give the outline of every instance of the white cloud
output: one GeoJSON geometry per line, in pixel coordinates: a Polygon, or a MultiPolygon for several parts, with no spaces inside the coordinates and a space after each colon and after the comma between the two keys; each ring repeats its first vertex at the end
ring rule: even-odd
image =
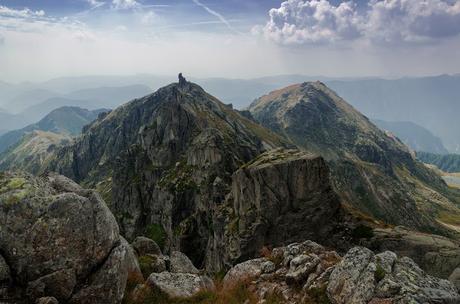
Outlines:
{"type": "Polygon", "coordinates": [[[113,0],[112,3],[112,7],[115,9],[122,10],[129,9],[133,9],[141,7],[140,3],[139,3],[135,0],[113,0]]]}
{"type": "Polygon", "coordinates": [[[359,10],[357,5],[354,1],[343,2],[338,5],[331,4],[329,0],[288,0],[281,3],[280,8],[274,8],[269,11],[269,20],[265,26],[256,26],[252,32],[262,34],[268,39],[280,44],[298,44],[327,43],[341,41],[348,41],[363,38],[384,43],[411,42],[425,42],[456,35],[460,33],[460,0],[371,0],[365,9],[359,10]]]}
{"type": "Polygon", "coordinates": [[[382,42],[423,42],[456,35],[460,33],[460,1],[436,0],[423,1],[417,0],[392,0],[378,1],[374,0],[369,3],[369,9],[366,22],[366,33],[369,38],[382,42]]]}
{"type": "Polygon", "coordinates": [[[5,39],[0,33],[0,46],[4,44],[5,43],[5,39]]]}
{"type": "Polygon", "coordinates": [[[38,17],[42,17],[46,14],[43,10],[33,11],[27,8],[20,10],[11,9],[5,6],[0,6],[0,16],[18,18],[38,17]]]}
{"type": "Polygon", "coordinates": [[[141,18],[141,23],[145,25],[152,25],[157,17],[157,15],[153,12],[155,11],[148,11],[148,12],[144,14],[141,18]]]}
{"type": "Polygon", "coordinates": [[[91,7],[92,8],[97,8],[102,6],[106,3],[104,1],[92,0],[85,0],[91,7]]]}

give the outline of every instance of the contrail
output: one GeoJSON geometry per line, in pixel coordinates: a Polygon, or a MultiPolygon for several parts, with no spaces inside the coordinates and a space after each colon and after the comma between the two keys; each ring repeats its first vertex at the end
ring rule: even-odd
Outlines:
{"type": "Polygon", "coordinates": [[[232,31],[239,34],[243,34],[237,30],[226,20],[224,16],[223,16],[217,12],[211,9],[207,6],[202,3],[198,0],[192,0],[195,4],[201,7],[207,11],[210,14],[216,17],[232,31]]]}

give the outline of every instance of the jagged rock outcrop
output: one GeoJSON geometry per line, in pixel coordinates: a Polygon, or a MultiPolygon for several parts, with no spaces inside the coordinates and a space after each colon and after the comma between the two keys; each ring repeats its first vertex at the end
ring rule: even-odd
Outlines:
{"type": "Polygon", "coordinates": [[[314,239],[332,243],[335,239],[337,247],[343,235],[339,226],[343,220],[339,199],[332,189],[329,179],[329,170],[323,158],[297,150],[276,149],[263,154],[244,166],[233,174],[231,191],[228,196],[220,218],[225,219],[224,237],[216,235],[217,243],[224,247],[216,256],[227,256],[230,262],[246,260],[256,255],[263,246],[277,246],[305,239],[314,239]],[[218,240],[223,237],[223,242],[218,240]]]}
{"type": "Polygon", "coordinates": [[[266,127],[286,137],[299,146],[322,156],[326,159],[331,168],[331,175],[334,188],[341,197],[343,203],[358,214],[364,214],[391,224],[408,226],[413,229],[445,235],[458,236],[460,213],[458,192],[448,188],[441,178],[415,159],[406,146],[396,138],[385,133],[372,124],[369,119],[356,110],[321,82],[308,82],[290,86],[270,93],[254,101],[249,108],[254,118],[266,127]]]}
{"type": "Polygon", "coordinates": [[[285,143],[279,137],[233,110],[208,94],[199,86],[181,79],[180,83],[171,84],[150,95],[130,102],[114,110],[87,127],[74,144],[59,151],[49,166],[50,170],[59,172],[77,181],[98,189],[116,217],[122,232],[130,241],[140,234],[152,238],[166,251],[179,250],[191,258],[198,267],[203,266],[210,239],[214,210],[224,201],[229,189],[232,173],[265,150],[285,143]]]}
{"type": "Polygon", "coordinates": [[[301,243],[294,243],[284,247],[275,248],[270,252],[266,252],[264,257],[238,264],[229,271],[224,279],[224,285],[230,285],[240,280],[249,281],[250,287],[262,302],[271,299],[277,299],[277,303],[323,303],[346,304],[384,303],[437,303],[451,304],[460,302],[460,296],[453,284],[446,280],[436,278],[426,274],[408,257],[398,257],[395,253],[388,251],[377,254],[363,247],[354,247],[342,258],[337,253],[311,241],[306,241],[301,243]]]}
{"type": "Polygon", "coordinates": [[[97,192],[86,190],[65,177],[52,174],[40,177],[33,177],[24,173],[0,173],[0,243],[1,253],[9,269],[10,280],[1,280],[0,297],[19,303],[32,303],[42,297],[53,297],[64,303],[120,303],[122,299],[127,277],[129,271],[139,271],[132,248],[120,237],[116,220],[97,192]]]}

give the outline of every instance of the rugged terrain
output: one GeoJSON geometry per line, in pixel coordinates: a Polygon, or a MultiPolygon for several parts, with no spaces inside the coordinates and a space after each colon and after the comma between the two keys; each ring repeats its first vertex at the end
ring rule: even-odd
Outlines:
{"type": "Polygon", "coordinates": [[[248,119],[208,94],[200,87],[183,79],[178,83],[169,85],[148,96],[132,101],[101,117],[88,127],[73,145],[64,148],[57,153],[47,169],[57,171],[85,185],[98,189],[108,202],[118,221],[123,235],[130,239],[138,235],[155,235],[161,246],[170,249],[181,249],[200,266],[204,265],[207,248],[211,246],[210,236],[212,232],[214,209],[223,202],[229,190],[232,173],[267,149],[286,144],[281,138],[248,119]]]}
{"type": "Polygon", "coordinates": [[[290,86],[270,93],[254,101],[249,108],[254,118],[266,127],[278,133],[303,148],[323,156],[331,167],[333,187],[341,197],[343,204],[356,211],[389,224],[407,226],[417,230],[452,235],[456,234],[460,226],[459,196],[457,191],[448,188],[439,176],[416,159],[405,145],[392,135],[379,129],[366,118],[321,82],[310,82],[290,86]]]}
{"type": "Polygon", "coordinates": [[[137,261],[131,248],[121,236],[115,219],[97,192],[86,190],[67,178],[55,174],[39,177],[33,177],[27,174],[11,173],[0,173],[0,300],[15,303],[33,303],[41,297],[53,297],[63,303],[119,303],[123,296],[129,272],[139,271],[137,261]]]}
{"type": "Polygon", "coordinates": [[[229,303],[235,299],[239,303],[385,303],[458,303],[459,296],[455,286],[460,278],[460,244],[456,238],[458,226],[458,193],[448,187],[436,173],[416,159],[402,142],[381,130],[321,83],[304,83],[273,92],[255,101],[248,111],[237,111],[208,94],[198,85],[188,82],[179,74],[179,81],[109,112],[101,113],[73,142],[64,145],[49,132],[35,131],[10,149],[9,168],[20,168],[39,173],[37,178],[25,173],[5,172],[0,175],[0,296],[18,302],[59,303],[120,303],[124,296],[124,303],[229,303]],[[33,147],[33,158],[26,157],[30,142],[49,139],[33,147]],[[209,277],[228,271],[223,281],[209,277]],[[453,283],[430,276],[450,278],[453,283]]]}
{"type": "Polygon", "coordinates": [[[75,136],[81,133],[83,126],[84,126],[92,122],[101,113],[108,110],[104,109],[91,111],[77,107],[61,107],[52,111],[38,122],[27,126],[21,129],[8,132],[4,134],[0,137],[0,153],[5,151],[11,146],[20,142],[23,136],[36,130],[55,133],[70,136],[75,136]]]}

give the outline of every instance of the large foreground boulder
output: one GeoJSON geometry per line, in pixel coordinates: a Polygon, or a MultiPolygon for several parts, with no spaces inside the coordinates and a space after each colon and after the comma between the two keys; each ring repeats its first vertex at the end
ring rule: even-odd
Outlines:
{"type": "Polygon", "coordinates": [[[127,242],[120,237],[116,220],[97,192],[83,189],[72,181],[62,176],[51,174],[40,177],[35,177],[22,173],[0,173],[0,246],[2,255],[9,269],[11,280],[6,289],[0,289],[4,293],[0,298],[15,297],[14,302],[33,303],[40,298],[53,297],[63,303],[120,303],[122,298],[127,276],[129,271],[137,271],[134,253],[127,242]]]}

